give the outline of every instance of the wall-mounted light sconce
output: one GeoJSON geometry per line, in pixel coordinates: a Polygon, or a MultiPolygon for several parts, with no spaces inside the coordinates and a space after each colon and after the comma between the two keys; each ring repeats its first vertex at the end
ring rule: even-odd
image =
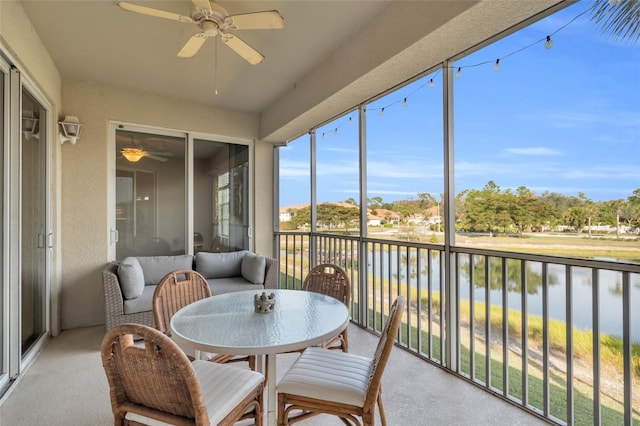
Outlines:
{"type": "Polygon", "coordinates": [[[78,118],[74,116],[66,116],[64,120],[58,123],[61,129],[61,130],[58,134],[60,143],[62,144],[68,141],[73,145],[74,145],[80,137],[81,132],[84,126],[80,123],[78,118]]]}
{"type": "Polygon", "coordinates": [[[22,129],[25,139],[29,140],[33,138],[33,137],[38,138],[37,130],[39,119],[35,118],[32,111],[23,111],[22,122],[22,129]]]}

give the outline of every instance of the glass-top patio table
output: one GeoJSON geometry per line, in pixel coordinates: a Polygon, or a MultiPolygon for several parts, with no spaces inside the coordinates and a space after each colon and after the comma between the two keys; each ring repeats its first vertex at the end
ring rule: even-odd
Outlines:
{"type": "MultiPolygon", "coordinates": [[[[276,354],[299,350],[311,346],[320,344],[337,335],[347,327],[349,319],[348,309],[343,303],[331,297],[316,293],[299,290],[266,290],[267,295],[274,292],[276,301],[272,313],[255,313],[254,308],[254,295],[261,295],[264,289],[228,293],[207,298],[184,307],[175,314],[170,323],[173,338],[180,344],[201,351],[223,354],[254,355],[267,355],[267,383],[268,425],[275,425],[277,420],[276,409],[276,354]]],[[[264,373],[263,362],[258,362],[259,369],[264,373]]]]}

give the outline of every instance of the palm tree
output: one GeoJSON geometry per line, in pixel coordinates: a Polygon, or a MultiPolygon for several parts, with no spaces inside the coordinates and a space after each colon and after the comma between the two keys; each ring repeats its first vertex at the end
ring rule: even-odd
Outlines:
{"type": "Polygon", "coordinates": [[[640,0],[595,0],[591,10],[592,12],[592,20],[601,27],[602,32],[617,40],[635,43],[640,39],[640,0]]]}

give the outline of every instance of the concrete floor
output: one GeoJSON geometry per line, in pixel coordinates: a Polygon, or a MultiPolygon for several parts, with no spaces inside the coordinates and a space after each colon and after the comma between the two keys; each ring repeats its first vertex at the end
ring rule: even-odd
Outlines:
{"type": "MultiPolygon", "coordinates": [[[[112,425],[113,421],[109,400],[109,390],[100,359],[100,344],[105,329],[101,326],[67,330],[51,340],[35,362],[0,402],[0,426],[16,425],[112,425]]],[[[403,425],[545,425],[544,421],[436,367],[429,364],[395,347],[383,378],[383,398],[388,426],[403,425]]],[[[349,327],[350,352],[371,356],[378,338],[354,326],[349,327]]],[[[327,416],[320,416],[300,423],[302,425],[342,425],[338,418],[327,416]]],[[[293,354],[278,355],[278,378],[282,376],[297,355],[293,354]]]]}

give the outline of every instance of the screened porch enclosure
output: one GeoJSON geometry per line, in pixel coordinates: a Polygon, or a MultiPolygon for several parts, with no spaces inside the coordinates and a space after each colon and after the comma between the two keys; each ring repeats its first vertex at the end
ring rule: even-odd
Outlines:
{"type": "Polygon", "coordinates": [[[629,100],[626,92],[638,89],[637,75],[615,82],[609,78],[623,65],[640,58],[637,45],[615,41],[595,28],[585,2],[576,2],[544,18],[534,18],[452,57],[310,129],[278,149],[279,220],[274,239],[275,254],[280,258],[281,287],[298,289],[310,268],[321,263],[334,263],[349,271],[352,287],[351,320],[375,333],[379,332],[394,296],[403,295],[408,301],[399,346],[428,362],[433,363],[547,420],[559,424],[634,424],[640,422],[640,315],[634,307],[640,299],[640,174],[640,144],[637,121],[620,118],[638,115],[638,104],[629,100]],[[596,76],[598,85],[583,84],[596,76]]]}

